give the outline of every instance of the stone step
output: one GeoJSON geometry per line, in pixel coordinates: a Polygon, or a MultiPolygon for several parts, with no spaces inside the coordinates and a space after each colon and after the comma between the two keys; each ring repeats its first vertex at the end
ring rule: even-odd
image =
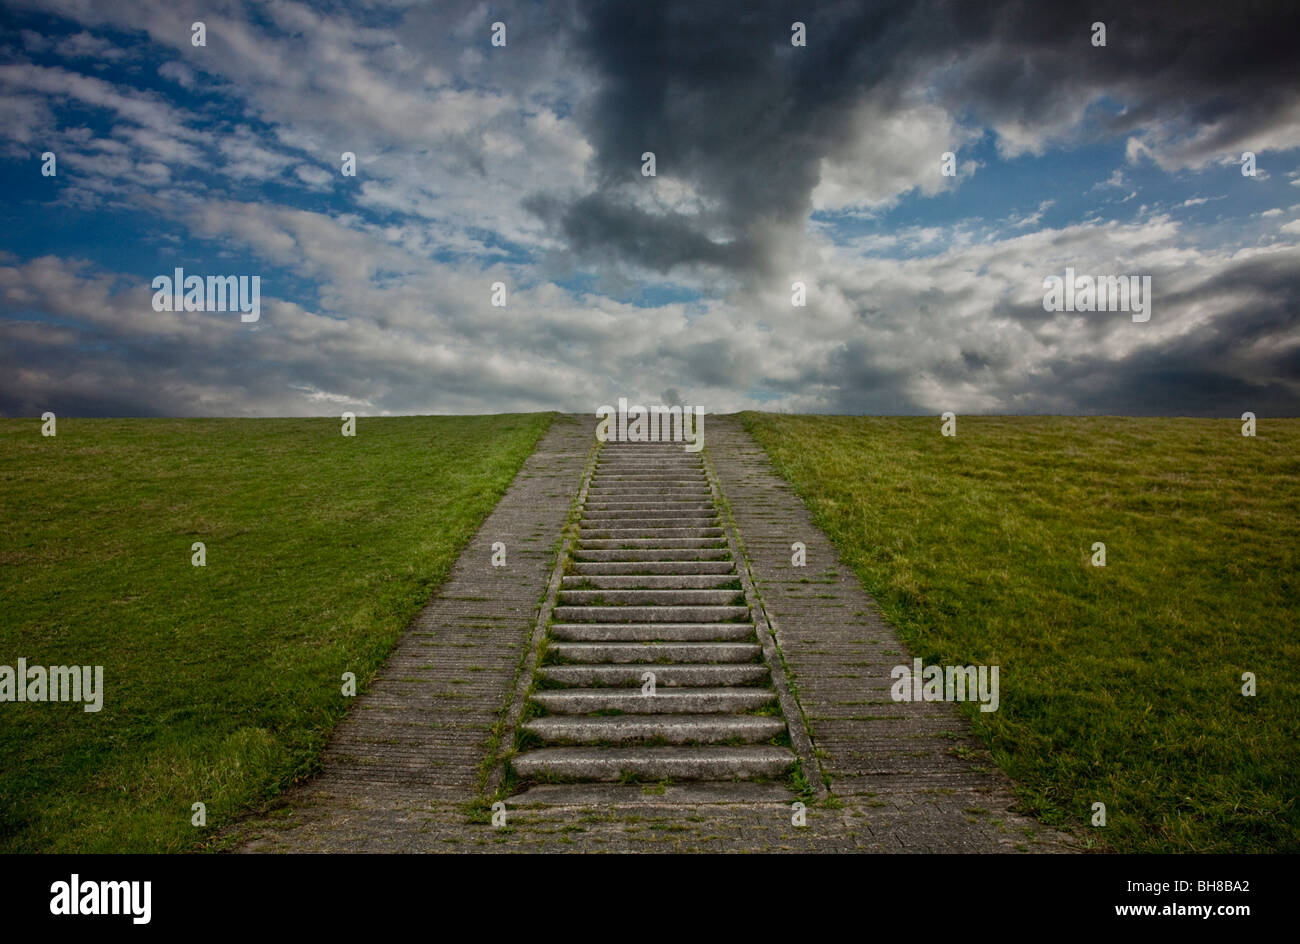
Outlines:
{"type": "Polygon", "coordinates": [[[639,688],[632,689],[614,688],[608,689],[590,688],[534,691],[530,698],[549,713],[567,715],[617,711],[630,714],[743,713],[776,702],[775,692],[759,688],[693,687],[689,688],[659,688],[654,695],[643,695],[639,688]]]}
{"type": "Polygon", "coordinates": [[[679,528],[700,528],[717,529],[721,527],[715,514],[695,512],[679,513],[661,513],[654,517],[630,517],[594,516],[584,513],[582,517],[582,526],[584,530],[594,529],[611,530],[647,530],[657,533],[664,529],[679,528]]]}
{"type": "Polygon", "coordinates": [[[693,479],[679,477],[671,479],[642,479],[632,480],[603,478],[593,478],[587,494],[600,497],[621,496],[634,497],[640,493],[648,493],[657,498],[664,490],[703,491],[708,489],[707,481],[703,478],[693,479]]]}
{"type": "Polygon", "coordinates": [[[657,467],[633,466],[618,468],[607,466],[599,466],[593,471],[592,480],[609,482],[666,479],[675,479],[688,480],[693,482],[708,481],[707,473],[703,466],[697,464],[693,466],[661,466],[657,467]]]}
{"type": "Polygon", "coordinates": [[[703,465],[698,455],[692,457],[679,455],[675,456],[620,457],[608,458],[602,457],[597,459],[597,469],[619,468],[636,470],[651,469],[660,467],[675,468],[687,468],[695,470],[702,469],[703,465]]]}
{"type": "Polygon", "coordinates": [[[512,766],[519,775],[525,777],[547,776],[575,780],[616,781],[630,776],[645,780],[722,780],[734,778],[774,778],[785,774],[794,763],[794,754],[787,748],[767,745],[743,746],[703,746],[551,747],[521,753],[512,760],[512,766]]]}
{"type": "Polygon", "coordinates": [[[713,498],[712,492],[705,486],[682,484],[676,484],[659,487],[639,486],[634,488],[616,487],[593,483],[589,489],[587,497],[588,502],[607,502],[611,501],[661,504],[667,502],[711,502],[713,498]]]}
{"type": "Polygon", "coordinates": [[[582,529],[647,530],[657,531],[666,528],[710,528],[715,529],[719,527],[716,515],[693,513],[689,514],[667,514],[660,517],[634,517],[583,514],[582,529]]]}
{"type": "Polygon", "coordinates": [[[678,527],[693,528],[722,528],[717,516],[696,512],[689,512],[680,514],[669,514],[656,518],[616,516],[584,513],[581,519],[581,526],[584,531],[599,529],[613,529],[620,530],[638,529],[656,532],[661,529],[678,527]]]}
{"type": "Polygon", "coordinates": [[[636,443],[627,442],[613,443],[606,443],[600,453],[600,458],[607,458],[625,456],[632,456],[639,457],[643,456],[656,457],[687,456],[698,457],[698,451],[693,453],[684,448],[690,444],[680,441],[636,443]]]}
{"type": "Polygon", "coordinates": [[[580,540],[584,543],[596,540],[608,540],[619,541],[627,539],[635,540],[694,538],[705,538],[720,539],[724,537],[723,529],[716,527],[689,527],[668,525],[654,527],[618,528],[584,525],[581,530],[580,540]]]}
{"type": "Polygon", "coordinates": [[[658,502],[648,503],[588,503],[584,507],[584,517],[604,519],[637,519],[652,515],[706,516],[716,517],[716,512],[712,505],[706,502],[665,503],[658,502]]]}
{"type": "MultiPolygon", "coordinates": [[[[705,502],[641,502],[642,507],[618,507],[608,503],[601,505],[589,502],[582,509],[582,518],[594,518],[619,521],[661,521],[665,519],[700,518],[718,518],[718,510],[705,502]]],[[[637,505],[633,501],[624,505],[637,505]]]]}
{"type": "Polygon", "coordinates": [[[669,489],[643,489],[629,490],[610,488],[601,488],[593,486],[589,491],[587,497],[588,505],[618,504],[623,506],[637,504],[652,504],[662,508],[670,504],[687,503],[710,503],[713,499],[712,492],[708,488],[686,487],[673,487],[669,489]]]}
{"type": "Polygon", "coordinates": [[[606,550],[586,550],[579,548],[574,551],[575,564],[588,563],[620,562],[655,563],[686,562],[691,563],[726,562],[728,568],[732,567],[730,552],[725,546],[699,549],[628,549],[606,550]]]}
{"type": "Polygon", "coordinates": [[[680,482],[694,485],[707,482],[707,478],[701,469],[696,475],[683,472],[647,473],[614,473],[594,474],[592,480],[592,485],[616,484],[620,488],[630,484],[644,484],[657,485],[661,483],[675,483],[680,482]]]}
{"type": "Polygon", "coordinates": [[[581,807],[625,811],[632,815],[646,809],[658,816],[663,809],[706,806],[741,805],[751,809],[761,806],[789,809],[792,802],[800,798],[781,780],[746,781],[742,780],[709,781],[705,780],[662,781],[652,790],[647,790],[647,785],[633,780],[627,783],[563,781],[556,782],[532,784],[507,800],[511,807],[520,809],[571,808],[581,807]]]}
{"type": "Polygon", "coordinates": [[[665,560],[572,562],[569,566],[571,573],[575,575],[615,576],[622,575],[735,575],[731,559],[721,560],[665,560]]]}
{"type": "Polygon", "coordinates": [[[649,643],[660,641],[703,641],[707,642],[748,640],[753,638],[754,628],[751,623],[554,623],[551,627],[552,639],[564,641],[606,642],[616,641],[649,643]]]}
{"type": "Polygon", "coordinates": [[[621,461],[617,463],[598,463],[594,471],[594,476],[611,475],[642,474],[704,474],[702,463],[677,463],[657,461],[641,463],[621,461]]]}
{"type": "Polygon", "coordinates": [[[612,623],[645,622],[730,622],[748,619],[750,614],[747,606],[722,605],[678,606],[626,606],[558,606],[553,609],[554,618],[561,622],[589,622],[612,623]]]}
{"type": "Polygon", "coordinates": [[[560,606],[606,606],[611,605],[656,606],[738,606],[744,603],[743,591],[735,589],[605,589],[573,590],[565,589],[560,592],[559,601],[560,606]]]}
{"type": "Polygon", "coordinates": [[[691,452],[684,448],[688,444],[680,440],[675,441],[647,443],[625,443],[607,444],[598,454],[599,461],[622,457],[646,455],[650,457],[668,459],[678,457],[688,457],[698,461],[700,452],[691,452]]]}
{"type": "Polygon", "coordinates": [[[700,453],[690,453],[681,449],[682,443],[671,444],[674,448],[640,454],[630,452],[612,451],[603,451],[597,457],[597,462],[615,462],[638,461],[665,462],[684,461],[701,462],[700,453]]]}
{"type": "MultiPolygon", "coordinates": [[[[751,663],[761,658],[761,647],[755,643],[708,640],[701,640],[698,636],[689,641],[656,642],[624,641],[590,642],[552,642],[549,649],[558,657],[572,663],[594,664],[669,663],[673,662],[695,664],[707,662],[718,663],[751,663]]],[[[748,633],[752,636],[753,626],[747,626],[748,633]]]]}
{"type": "Polygon", "coordinates": [[[711,549],[723,547],[722,539],[713,537],[699,538],[678,538],[667,537],[663,538],[580,539],[579,546],[580,550],[682,549],[711,549]]]}
{"type": "Polygon", "coordinates": [[[648,672],[654,675],[656,688],[669,687],[724,687],[760,685],[765,683],[769,676],[766,666],[760,663],[706,664],[690,663],[663,664],[598,664],[552,665],[541,667],[537,674],[551,682],[577,687],[633,687],[639,690],[645,680],[643,676],[648,672]]]}
{"type": "Polygon", "coordinates": [[[738,740],[744,743],[763,743],[787,730],[784,721],[777,717],[680,714],[655,716],[556,716],[533,719],[522,726],[546,742],[566,744],[623,743],[661,739],[671,744],[698,743],[715,743],[738,740]]]}
{"type": "Polygon", "coordinates": [[[680,500],[684,498],[699,501],[712,501],[713,495],[703,483],[683,482],[601,483],[593,480],[588,492],[589,499],[598,500],[639,500],[660,503],[664,499],[680,500]]]}
{"type": "Polygon", "coordinates": [[[739,577],[734,574],[714,574],[616,575],[570,575],[562,578],[562,590],[575,590],[678,589],[728,589],[735,583],[734,589],[739,590],[739,577]]]}
{"type": "Polygon", "coordinates": [[[684,461],[699,464],[701,460],[701,453],[688,453],[681,449],[681,443],[672,444],[678,448],[665,450],[655,453],[638,454],[606,451],[597,456],[597,463],[610,462],[679,462],[684,461]]]}
{"type": "Polygon", "coordinates": [[[588,493],[583,507],[589,510],[612,511],[641,511],[655,516],[666,512],[675,513],[690,506],[695,506],[705,513],[716,513],[712,492],[703,492],[695,497],[665,498],[654,496],[642,498],[616,490],[600,498],[588,493]]]}
{"type": "Polygon", "coordinates": [[[613,466],[624,468],[645,468],[657,465],[669,465],[681,468],[702,468],[703,464],[699,458],[698,451],[693,455],[686,455],[676,451],[676,454],[631,456],[633,455],[597,456],[594,467],[601,468],[607,468],[613,466]]]}

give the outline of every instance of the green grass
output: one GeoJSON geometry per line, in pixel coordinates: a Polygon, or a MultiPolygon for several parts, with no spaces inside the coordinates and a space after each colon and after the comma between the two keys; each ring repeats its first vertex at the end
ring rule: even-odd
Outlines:
{"type": "Polygon", "coordinates": [[[941,438],[939,418],[792,417],[749,413],[741,418],[806,503],[915,654],[927,663],[1000,665],[1001,710],[990,714],[962,706],[999,766],[1014,778],[1026,808],[1124,851],[1297,851],[1300,847],[1300,707],[1297,558],[1300,541],[1300,420],[1261,419],[1257,438],[1242,438],[1237,420],[1081,418],[959,418],[957,438],[941,438]],[[1107,804],[1106,828],[1089,826],[1094,801],[1107,804]],[[1243,671],[1258,677],[1258,696],[1241,695],[1243,671]],[[1090,566],[1095,541],[1106,543],[1107,566],[1090,566]]]}
{"type": "Polygon", "coordinates": [[[313,771],[327,734],[353,701],[341,695],[342,673],[355,672],[361,691],[530,453],[552,419],[551,414],[463,417],[361,418],[355,439],[342,437],[338,420],[58,420],[58,437],[42,438],[38,420],[0,420],[0,599],[0,663],[104,665],[105,706],[97,715],[72,704],[0,703],[0,851],[172,851],[212,845],[213,831],[313,771]],[[191,804],[207,804],[208,829],[191,827],[191,804]],[[191,566],[191,543],[206,543],[206,567],[191,566]]]}

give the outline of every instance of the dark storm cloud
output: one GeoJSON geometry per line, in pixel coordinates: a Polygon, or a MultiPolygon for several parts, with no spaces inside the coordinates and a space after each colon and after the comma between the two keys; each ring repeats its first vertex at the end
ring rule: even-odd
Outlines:
{"type": "Polygon", "coordinates": [[[1227,268],[1210,281],[1156,298],[1164,311],[1196,304],[1215,310],[1215,314],[1189,332],[1123,356],[1099,356],[1092,351],[1058,357],[1040,367],[1035,380],[1004,381],[1008,400],[1032,404],[1020,412],[1043,412],[1051,404],[1050,412],[1081,412],[1086,414],[1236,416],[1246,411],[1275,416],[1295,416],[1300,402],[1300,277],[1293,252],[1245,261],[1227,268]]]}
{"type": "Polygon", "coordinates": [[[697,379],[699,383],[722,387],[734,387],[746,385],[747,375],[752,373],[752,365],[746,363],[725,340],[713,340],[694,345],[685,354],[683,359],[693,379],[697,379]]]}
{"type": "Polygon", "coordinates": [[[1230,343],[1245,348],[1271,340],[1280,342],[1300,340],[1300,271],[1296,270],[1294,255],[1287,253],[1248,259],[1231,266],[1205,285],[1167,294],[1164,301],[1175,305],[1209,302],[1216,307],[1228,305],[1209,322],[1210,326],[1220,337],[1220,343],[1230,343]],[[1231,304],[1233,298],[1248,294],[1252,299],[1250,305],[1231,304]]]}
{"type": "Polygon", "coordinates": [[[1300,34],[1300,4],[1137,4],[971,3],[961,0],[823,5],[773,2],[715,4],[687,1],[647,4],[612,2],[589,6],[576,46],[600,83],[595,102],[579,112],[593,146],[602,190],[600,198],[551,215],[577,247],[593,245],[655,270],[701,260],[724,266],[766,267],[782,248],[766,231],[800,223],[809,211],[821,160],[841,147],[852,126],[849,111],[868,98],[889,109],[908,91],[926,87],[951,113],[992,125],[1011,122],[1021,134],[1068,132],[1078,106],[1108,95],[1128,109],[1122,116],[1102,118],[1114,133],[1153,128],[1182,149],[1183,158],[1203,159],[1294,120],[1300,75],[1294,64],[1294,37],[1300,34]],[[654,226],[643,211],[618,213],[617,201],[631,202],[643,151],[656,153],[658,173],[688,180],[710,204],[693,219],[676,213],[654,226]],[[790,23],[806,22],[809,46],[790,47],[790,23]],[[1107,47],[1091,46],[1091,22],[1107,23],[1107,47]],[[1190,144],[1184,139],[1209,121],[1216,127],[1190,144]],[[722,230],[728,252],[704,235],[722,230]]]}
{"type": "Polygon", "coordinates": [[[569,249],[588,261],[616,261],[620,255],[629,256],[646,269],[663,273],[682,267],[714,266],[725,269],[741,267],[751,252],[745,239],[732,243],[716,243],[699,231],[697,222],[680,213],[652,214],[639,207],[616,201],[602,194],[591,194],[566,205],[552,197],[538,196],[527,199],[524,205],[543,219],[561,228],[567,238],[569,249]]]}
{"type": "Polygon", "coordinates": [[[1289,2],[1203,3],[1077,4],[1000,4],[991,20],[984,6],[976,13],[962,13],[961,4],[944,4],[929,42],[957,49],[964,36],[985,48],[959,65],[939,85],[942,100],[951,107],[966,108],[989,124],[1009,120],[1051,126],[1069,99],[1083,91],[1092,99],[1103,93],[1127,107],[1122,115],[1100,119],[1113,132],[1131,132],[1162,124],[1161,135],[1172,141],[1207,130],[1179,156],[1189,162],[1222,155],[1295,119],[1294,109],[1300,92],[1300,74],[1294,67],[1296,35],[1300,34],[1300,6],[1289,2]],[[1107,44],[1103,51],[1079,40],[1096,20],[1107,24],[1107,44]]]}
{"type": "MultiPolygon", "coordinates": [[[[727,250],[704,238],[719,266],[760,266],[773,247],[763,230],[800,221],[811,209],[811,191],[818,181],[818,163],[828,148],[846,132],[839,121],[854,99],[896,69],[896,60],[878,54],[881,44],[916,27],[914,7],[905,2],[869,9],[810,10],[792,14],[775,4],[717,5],[694,3],[641,4],[611,3],[594,6],[585,20],[579,46],[600,83],[595,102],[580,113],[596,152],[596,168],[604,194],[598,206],[605,222],[617,218],[610,204],[638,183],[643,152],[655,152],[658,174],[683,179],[696,187],[712,204],[693,221],[677,213],[661,231],[670,246],[652,247],[643,230],[605,226],[598,230],[604,247],[652,269],[673,258],[690,259],[675,247],[699,244],[682,232],[690,225],[700,234],[723,228],[727,250]],[[816,53],[807,56],[790,46],[790,23],[810,16],[809,27],[819,38],[816,53]],[[854,35],[872,37],[860,46],[848,41],[854,35]]],[[[586,213],[563,214],[564,232],[582,245],[591,237],[586,213]]],[[[644,215],[629,214],[628,222],[645,223],[644,215]]]]}
{"type": "MultiPolygon", "coordinates": [[[[1205,416],[1237,416],[1248,410],[1260,416],[1296,416],[1297,384],[1277,379],[1279,370],[1297,377],[1296,355],[1269,357],[1271,373],[1257,375],[1260,379],[1224,368],[1220,339],[1212,335],[1198,335],[1181,340],[1164,349],[1151,349],[1118,361],[1075,361],[1052,365],[1051,372],[1060,389],[1071,391],[1071,412],[1101,415],[1205,416]]],[[[1024,412],[1042,412],[1036,408],[1024,412]]]]}
{"type": "Polygon", "coordinates": [[[908,377],[906,370],[882,367],[874,363],[873,351],[868,343],[854,341],[841,346],[826,364],[825,376],[808,376],[801,383],[806,387],[820,382],[827,385],[834,391],[824,412],[835,414],[908,415],[929,412],[905,393],[908,377]]]}

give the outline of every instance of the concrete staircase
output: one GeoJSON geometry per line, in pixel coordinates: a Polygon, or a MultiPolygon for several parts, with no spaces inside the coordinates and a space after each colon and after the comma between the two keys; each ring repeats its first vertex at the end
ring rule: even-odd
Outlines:
{"type": "Polygon", "coordinates": [[[699,453],[687,453],[681,444],[605,444],[602,448],[587,492],[576,549],[567,565],[521,735],[525,748],[512,759],[514,771],[523,779],[566,782],[634,780],[727,781],[783,777],[795,761],[777,699],[699,453]],[[646,672],[654,674],[654,694],[646,694],[646,672]]]}

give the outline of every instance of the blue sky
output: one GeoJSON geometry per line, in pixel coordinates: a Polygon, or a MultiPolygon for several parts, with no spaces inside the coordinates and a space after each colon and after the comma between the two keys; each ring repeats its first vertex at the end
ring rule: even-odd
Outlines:
{"type": "Polygon", "coordinates": [[[143,2],[123,4],[9,3],[0,40],[0,139],[4,224],[0,229],[0,413],[11,415],[316,415],[593,409],[620,396],[655,401],[670,393],[714,412],[747,408],[836,413],[1296,413],[1300,402],[1300,99],[1293,62],[1294,11],[1279,6],[1231,19],[1211,5],[1073,15],[1016,3],[991,5],[987,17],[957,3],[829,5],[767,4],[352,4],[143,2]],[[1043,312],[1042,279],[1070,268],[1095,275],[1151,275],[1152,320],[1135,324],[1125,312],[1043,312]],[[228,312],[155,312],[150,281],[179,267],[198,275],[259,276],[262,318],[250,326],[228,312]],[[794,20],[807,21],[808,46],[789,45],[794,20]],[[1090,43],[1093,19],[1108,21],[1107,46],[1090,43]],[[807,284],[807,306],[790,305],[793,281],[807,284]],[[357,154],[356,177],[339,173],[343,151],[357,154]],[[944,151],[957,154],[957,176],[939,173],[944,151]],[[1256,153],[1256,176],[1241,175],[1242,151],[1256,153]],[[641,174],[642,152],[656,152],[657,175],[641,174]],[[58,176],[41,176],[44,152],[56,154],[58,176]],[[506,307],[489,303],[494,282],[507,285],[506,307]],[[506,23],[506,46],[490,44],[494,22],[506,23]],[[192,45],[193,22],[205,23],[206,46],[192,45]]]}

